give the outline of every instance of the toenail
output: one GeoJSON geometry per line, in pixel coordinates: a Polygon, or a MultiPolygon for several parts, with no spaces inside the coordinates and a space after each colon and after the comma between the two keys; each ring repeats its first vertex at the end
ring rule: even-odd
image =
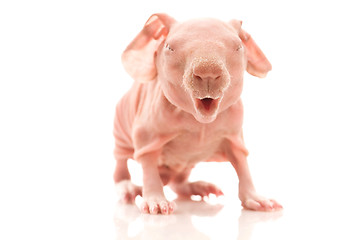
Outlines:
{"type": "Polygon", "coordinates": [[[154,206],[152,209],[153,214],[154,213],[157,213],[159,209],[158,206],[154,206]]]}

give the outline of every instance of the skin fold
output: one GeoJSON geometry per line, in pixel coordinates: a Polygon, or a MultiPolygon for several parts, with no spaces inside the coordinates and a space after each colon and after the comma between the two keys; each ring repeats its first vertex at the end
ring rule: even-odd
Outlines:
{"type": "Polygon", "coordinates": [[[242,29],[240,21],[234,20],[227,23],[214,19],[197,19],[180,23],[165,14],[154,14],[148,20],[141,31],[128,46],[122,56],[123,65],[135,81],[132,87],[117,104],[114,125],[116,167],[114,177],[118,194],[123,202],[132,203],[137,195],[142,195],[144,201],[139,207],[143,213],[158,214],[171,214],[174,210],[174,203],[167,201],[163,192],[163,186],[168,184],[180,197],[188,198],[193,195],[206,196],[210,194],[223,195],[222,191],[213,184],[205,182],[189,182],[188,177],[196,164],[203,161],[230,161],[239,178],[239,197],[244,208],[261,211],[279,210],[283,207],[274,200],[263,197],[256,193],[247,164],[248,151],[245,147],[242,132],[243,108],[240,96],[242,91],[244,71],[259,77],[265,77],[272,66],[249,34],[242,29]],[[143,171],[143,187],[133,185],[127,166],[128,159],[134,159],[141,164],[143,171]]]}

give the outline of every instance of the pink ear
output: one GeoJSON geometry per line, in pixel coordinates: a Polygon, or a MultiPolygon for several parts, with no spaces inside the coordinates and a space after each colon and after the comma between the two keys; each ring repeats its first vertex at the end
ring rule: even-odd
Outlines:
{"type": "Polygon", "coordinates": [[[246,48],[247,60],[247,72],[253,75],[261,78],[266,76],[268,72],[272,69],[272,67],[270,63],[264,54],[255,42],[251,36],[251,35],[241,28],[242,22],[236,20],[232,20],[231,23],[232,26],[236,27],[238,34],[246,48]]]}
{"type": "Polygon", "coordinates": [[[171,25],[176,21],[169,16],[165,14],[153,14],[148,20],[144,26],[142,30],[128,46],[122,55],[122,61],[125,69],[135,80],[140,81],[148,81],[153,79],[157,76],[157,72],[154,60],[154,55],[159,46],[167,36],[171,25]]]}

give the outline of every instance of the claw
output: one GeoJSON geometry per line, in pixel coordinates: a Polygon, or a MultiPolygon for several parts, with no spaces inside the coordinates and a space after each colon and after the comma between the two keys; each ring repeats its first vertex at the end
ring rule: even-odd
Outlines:
{"type": "Polygon", "coordinates": [[[141,200],[142,199],[138,199],[136,202],[136,204],[142,213],[146,214],[150,214],[154,215],[159,214],[167,215],[172,213],[174,211],[175,205],[173,202],[169,202],[165,200],[159,200],[147,202],[145,199],[141,200]]]}
{"type": "Polygon", "coordinates": [[[161,213],[165,215],[169,214],[169,208],[168,203],[164,202],[163,201],[160,205],[161,211],[161,213]]]}

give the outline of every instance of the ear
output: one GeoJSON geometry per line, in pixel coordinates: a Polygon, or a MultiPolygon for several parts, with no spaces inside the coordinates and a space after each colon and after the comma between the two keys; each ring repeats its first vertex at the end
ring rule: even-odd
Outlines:
{"type": "Polygon", "coordinates": [[[170,28],[172,24],[176,22],[173,18],[165,14],[153,14],[148,20],[145,24],[142,30],[128,46],[125,50],[122,55],[122,61],[125,69],[135,80],[140,81],[148,81],[153,79],[157,76],[157,72],[154,59],[155,53],[159,46],[164,40],[167,36],[170,28]]]}
{"type": "Polygon", "coordinates": [[[272,69],[270,62],[269,62],[264,54],[255,42],[251,36],[251,35],[241,28],[242,24],[242,21],[235,20],[231,20],[231,25],[236,28],[237,31],[240,38],[246,49],[247,63],[247,72],[251,74],[252,75],[262,78],[266,76],[268,72],[272,69]]]}

